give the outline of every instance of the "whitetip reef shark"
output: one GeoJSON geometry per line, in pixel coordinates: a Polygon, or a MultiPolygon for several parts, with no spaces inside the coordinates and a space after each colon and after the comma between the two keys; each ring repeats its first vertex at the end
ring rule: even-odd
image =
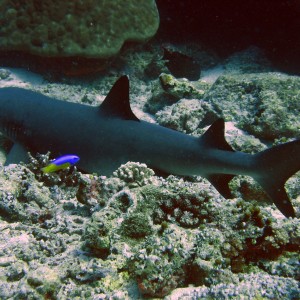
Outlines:
{"type": "Polygon", "coordinates": [[[129,161],[141,162],[166,174],[183,175],[199,175],[208,179],[217,190],[226,198],[230,198],[231,194],[228,185],[229,181],[236,175],[247,175],[253,177],[264,189],[282,214],[287,217],[295,217],[295,212],[284,188],[285,181],[300,169],[300,139],[274,147],[253,155],[234,151],[224,138],[224,120],[220,119],[214,122],[202,136],[198,138],[154,124],[139,120],[132,112],[129,101],[129,82],[128,77],[124,75],[117,80],[100,107],[95,107],[58,100],[26,89],[10,87],[0,88],[0,131],[15,143],[8,156],[6,164],[29,160],[27,151],[43,153],[50,151],[52,155],[60,155],[72,152],[81,158],[77,166],[85,172],[109,175],[121,165],[129,161]]]}

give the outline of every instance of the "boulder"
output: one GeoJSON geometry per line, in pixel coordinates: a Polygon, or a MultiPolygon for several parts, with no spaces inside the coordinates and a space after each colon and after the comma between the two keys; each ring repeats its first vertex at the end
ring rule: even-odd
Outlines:
{"type": "Polygon", "coordinates": [[[80,0],[68,1],[50,0],[38,1],[34,0],[18,1],[0,0],[0,51],[20,51],[44,57],[72,57],[76,56],[88,58],[106,58],[117,54],[126,41],[133,41],[142,42],[152,37],[157,31],[159,24],[159,16],[154,0],[131,0],[127,1],[117,0],[112,1],[98,0],[80,0]]]}

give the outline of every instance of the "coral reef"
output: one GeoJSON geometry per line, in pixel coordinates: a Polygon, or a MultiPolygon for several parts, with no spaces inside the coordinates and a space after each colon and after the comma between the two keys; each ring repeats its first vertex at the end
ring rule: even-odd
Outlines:
{"type": "Polygon", "coordinates": [[[232,75],[225,75],[220,77],[206,94],[203,100],[209,102],[217,112],[227,120],[233,120],[237,122],[238,127],[245,130],[259,138],[272,140],[282,137],[299,137],[300,128],[299,113],[300,115],[299,93],[300,81],[298,76],[290,76],[279,73],[258,73],[256,74],[232,75]]]}
{"type": "MultiPolygon", "coordinates": [[[[299,277],[300,219],[275,219],[267,207],[260,206],[255,202],[246,202],[241,198],[225,201],[208,182],[199,178],[158,177],[143,164],[130,162],[120,167],[111,178],[93,175],[85,175],[75,170],[77,180],[68,185],[68,178],[59,173],[53,175],[61,179],[44,181],[40,168],[47,160],[47,155],[31,159],[29,167],[14,165],[4,167],[0,174],[1,214],[1,237],[6,246],[0,249],[0,274],[5,280],[0,282],[0,297],[4,299],[11,297],[36,298],[45,297],[50,299],[80,297],[84,299],[94,298],[135,299],[146,297],[173,297],[172,290],[179,288],[177,297],[225,297],[248,294],[269,298],[289,295],[296,298],[300,296],[300,291],[296,284],[299,277]],[[253,281],[253,288],[245,284],[253,281]]],[[[295,207],[300,207],[296,200],[295,207]]]]}
{"type": "MultiPolygon", "coordinates": [[[[197,186],[171,179],[171,181],[168,181],[167,188],[156,189],[154,193],[158,206],[154,211],[153,219],[155,223],[160,224],[164,221],[175,223],[185,228],[197,228],[200,224],[204,224],[211,221],[211,213],[213,205],[212,201],[215,201],[216,196],[213,191],[210,191],[208,185],[205,183],[198,184],[197,186]]],[[[150,195],[151,191],[149,191],[148,196],[150,195]]]]}
{"type": "Polygon", "coordinates": [[[140,246],[140,250],[133,256],[129,259],[129,270],[136,278],[141,293],[146,296],[159,297],[163,297],[179,285],[184,283],[186,274],[185,273],[184,268],[190,256],[189,251],[190,249],[187,247],[189,238],[183,231],[179,237],[179,234],[170,228],[163,232],[163,234],[160,238],[152,237],[146,239],[140,246]]]}
{"type": "Polygon", "coordinates": [[[14,221],[19,220],[25,223],[30,223],[41,222],[51,216],[53,212],[51,211],[56,203],[50,198],[50,193],[47,187],[43,186],[42,184],[35,181],[35,176],[29,169],[15,165],[10,165],[1,172],[1,182],[0,193],[2,201],[0,203],[0,214],[6,221],[14,221]],[[34,182],[31,185],[28,181],[34,182]]]}
{"type": "Polygon", "coordinates": [[[18,2],[3,0],[0,6],[0,22],[1,26],[0,33],[1,38],[0,45],[1,50],[10,50],[27,51],[33,54],[44,56],[54,56],[58,57],[65,56],[79,56],[93,58],[105,58],[110,57],[118,53],[125,41],[145,41],[154,35],[158,29],[159,19],[155,1],[151,0],[141,2],[134,0],[130,0],[126,4],[122,1],[107,2],[102,0],[74,1],[63,3],[59,1],[44,1],[39,3],[35,1],[18,2]]]}
{"type": "MultiPolygon", "coordinates": [[[[0,171],[0,299],[131,299],[162,298],[166,300],[185,299],[299,299],[300,262],[300,220],[299,173],[289,179],[285,186],[296,212],[296,218],[284,218],[254,181],[244,176],[237,176],[229,183],[235,199],[224,199],[205,179],[198,177],[180,177],[156,173],[144,164],[137,162],[129,162],[121,166],[109,177],[98,174],[84,174],[74,167],[45,175],[41,170],[49,161],[51,154],[30,154],[28,164],[14,164],[3,166],[1,157],[0,171]]],[[[39,81],[34,86],[17,78],[13,70],[0,69],[0,86],[13,85],[27,86],[62,99],[98,106],[111,85],[120,74],[129,71],[131,78],[131,96],[134,113],[163,125],[197,136],[203,133],[206,126],[219,116],[235,121],[226,123],[226,139],[235,150],[253,154],[266,148],[265,141],[258,138],[268,136],[277,144],[298,136],[297,101],[298,77],[274,73],[247,74],[247,69],[251,72],[267,70],[265,59],[256,51],[241,53],[226,61],[225,74],[213,85],[202,78],[198,81],[178,80],[170,75],[162,75],[174,85],[162,88],[158,71],[165,70],[165,65],[156,46],[141,48],[135,53],[129,51],[122,54],[122,63],[107,76],[95,79],[91,84],[76,80],[53,83],[39,81]],[[160,102],[151,104],[156,116],[140,112],[147,100],[151,103],[151,89],[162,91],[160,102]],[[158,68],[148,77],[145,67],[156,63],[158,68]],[[253,137],[236,127],[236,122],[240,128],[254,133],[253,137]],[[252,57],[251,64],[243,64],[248,57],[252,57]]],[[[0,135],[3,159],[11,144],[0,135]]]]}
{"type": "Polygon", "coordinates": [[[296,280],[288,281],[285,277],[271,276],[267,274],[248,274],[248,275],[237,277],[234,283],[229,283],[217,284],[210,287],[195,287],[175,289],[172,294],[166,297],[165,300],[203,299],[255,299],[294,299],[299,297],[298,284],[296,280]]]}
{"type": "Polygon", "coordinates": [[[146,104],[145,109],[151,113],[155,113],[163,108],[164,106],[173,104],[179,100],[183,98],[190,99],[202,99],[205,93],[212,85],[204,81],[197,81],[192,83],[186,80],[182,79],[177,79],[173,76],[169,74],[163,73],[159,77],[159,81],[155,82],[152,87],[152,94],[153,94],[146,104]]]}
{"type": "Polygon", "coordinates": [[[126,183],[126,185],[130,187],[143,186],[152,183],[153,179],[154,171],[148,168],[147,168],[146,164],[141,163],[129,162],[123,165],[122,165],[113,173],[114,177],[118,177],[119,178],[126,183]]]}
{"type": "Polygon", "coordinates": [[[166,107],[155,114],[158,123],[163,126],[187,133],[191,133],[212,123],[217,117],[215,113],[207,102],[195,99],[182,99],[174,104],[166,107]]]}

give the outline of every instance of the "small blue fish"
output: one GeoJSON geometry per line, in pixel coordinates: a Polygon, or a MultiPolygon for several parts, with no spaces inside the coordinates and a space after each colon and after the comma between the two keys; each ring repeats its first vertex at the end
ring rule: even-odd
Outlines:
{"type": "Polygon", "coordinates": [[[54,160],[49,164],[41,170],[45,173],[48,173],[55,172],[59,170],[67,168],[71,166],[72,166],[78,162],[80,158],[78,156],[74,155],[64,155],[54,160]]]}

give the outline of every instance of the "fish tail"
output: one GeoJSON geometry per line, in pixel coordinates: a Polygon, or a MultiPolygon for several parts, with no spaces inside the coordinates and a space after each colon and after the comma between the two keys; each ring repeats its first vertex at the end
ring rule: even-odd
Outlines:
{"type": "Polygon", "coordinates": [[[279,210],[280,210],[285,217],[295,217],[295,211],[284,187],[285,182],[295,173],[300,170],[300,139],[270,148],[254,155],[255,174],[254,178],[263,188],[279,210]]]}

